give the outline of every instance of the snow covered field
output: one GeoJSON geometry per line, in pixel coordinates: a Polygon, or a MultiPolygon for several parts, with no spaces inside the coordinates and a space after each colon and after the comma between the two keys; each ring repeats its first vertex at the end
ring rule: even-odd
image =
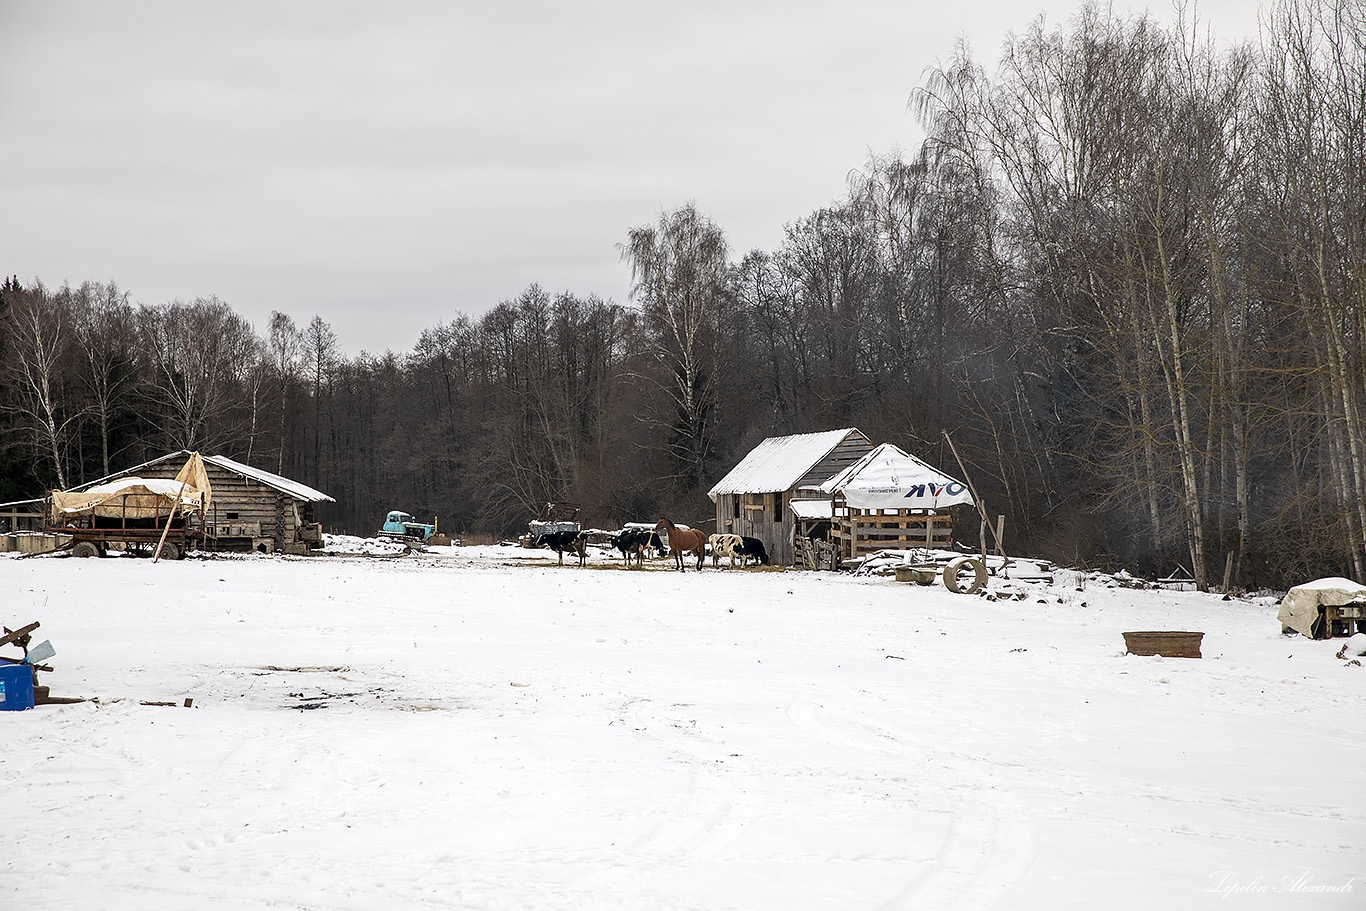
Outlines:
{"type": "Polygon", "coordinates": [[[0,556],[4,624],[43,623],[34,640],[53,640],[52,694],[100,701],[0,713],[1,908],[84,909],[839,909],[1278,909],[1366,907],[1366,669],[1334,657],[1342,642],[1282,637],[1272,601],[1113,588],[1063,572],[1022,600],[991,601],[890,580],[798,572],[629,570],[595,553],[588,569],[555,566],[553,554],[505,547],[455,547],[407,557],[245,557],[164,561],[0,556]],[[1204,630],[1203,660],[1124,656],[1124,630],[1204,630]]]}

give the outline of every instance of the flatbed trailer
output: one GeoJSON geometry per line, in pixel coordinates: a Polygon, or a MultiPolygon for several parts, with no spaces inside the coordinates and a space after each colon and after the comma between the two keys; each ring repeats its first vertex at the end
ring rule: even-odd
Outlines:
{"type": "MultiPolygon", "coordinates": [[[[110,550],[155,553],[160,543],[160,558],[172,560],[180,559],[189,549],[202,546],[205,538],[201,511],[172,516],[172,509],[141,518],[127,515],[104,515],[84,514],[68,516],[65,521],[53,521],[53,510],[49,501],[43,530],[48,534],[70,536],[71,542],[68,546],[75,557],[106,556],[110,550]]],[[[105,512],[119,509],[106,503],[105,512]]]]}
{"type": "MultiPolygon", "coordinates": [[[[106,556],[109,550],[144,551],[151,555],[162,540],[162,529],[152,528],[96,528],[67,526],[48,526],[47,533],[70,536],[72,540],[70,547],[74,557],[106,556]]],[[[193,528],[172,527],[167,533],[161,548],[160,558],[172,560],[180,559],[186,551],[201,545],[204,537],[201,531],[193,528]]]]}

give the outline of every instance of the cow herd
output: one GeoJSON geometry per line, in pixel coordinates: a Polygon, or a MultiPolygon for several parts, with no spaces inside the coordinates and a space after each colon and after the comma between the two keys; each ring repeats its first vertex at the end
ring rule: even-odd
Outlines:
{"type": "MultiPolygon", "coordinates": [[[[683,571],[685,555],[697,556],[697,569],[701,570],[706,552],[711,553],[713,567],[717,567],[722,557],[729,558],[730,567],[735,567],[737,557],[742,567],[752,562],[761,565],[769,565],[769,558],[763,542],[757,538],[732,534],[714,534],[709,536],[699,530],[676,527],[668,518],[662,518],[655,528],[626,528],[609,536],[610,548],[619,551],[628,566],[643,567],[646,554],[651,550],[660,555],[673,554],[676,568],[683,571]]],[[[580,567],[586,565],[588,546],[595,533],[587,531],[558,531],[536,536],[531,546],[555,550],[562,566],[565,554],[577,555],[580,567]]]]}

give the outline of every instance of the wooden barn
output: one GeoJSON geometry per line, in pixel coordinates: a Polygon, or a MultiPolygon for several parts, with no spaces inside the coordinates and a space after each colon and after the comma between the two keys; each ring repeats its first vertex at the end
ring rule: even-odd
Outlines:
{"type": "Polygon", "coordinates": [[[789,565],[794,561],[793,540],[794,518],[789,505],[802,489],[815,487],[857,462],[875,448],[870,440],[855,427],[821,432],[769,438],[760,443],[714,486],[708,494],[716,506],[716,529],[718,533],[731,533],[760,538],[775,565],[789,565]]]}
{"type": "Polygon", "coordinates": [[[799,546],[795,562],[807,568],[833,568],[833,563],[860,558],[884,549],[905,550],[916,548],[947,549],[953,545],[951,507],[974,502],[967,486],[890,443],[883,443],[829,479],[800,493],[805,498],[792,502],[799,540],[810,532],[820,532],[832,547],[799,546]]]}
{"type": "MultiPolygon", "coordinates": [[[[301,483],[223,456],[201,456],[212,490],[211,505],[205,518],[206,546],[212,550],[249,550],[306,553],[310,545],[321,544],[321,529],[314,517],[314,504],[335,501],[328,495],[301,483]]],[[[162,478],[174,479],[192,453],[182,449],[82,486],[80,490],[122,477],[162,478]]]]}

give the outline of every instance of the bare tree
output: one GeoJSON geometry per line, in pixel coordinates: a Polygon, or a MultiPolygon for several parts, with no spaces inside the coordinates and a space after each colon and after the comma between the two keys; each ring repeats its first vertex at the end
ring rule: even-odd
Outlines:
{"type": "Polygon", "coordinates": [[[716,397],[716,320],[731,295],[728,249],[723,231],[690,204],[661,215],[657,224],[632,228],[620,252],[632,270],[632,298],[640,304],[656,362],[662,373],[659,385],[671,407],[672,415],[655,419],[668,434],[668,447],[684,485],[700,489],[705,484],[708,460],[712,454],[716,397]]]}
{"type": "Polygon", "coordinates": [[[111,444],[115,420],[130,400],[137,377],[135,357],[136,320],[129,296],[114,283],[86,282],[69,295],[75,340],[84,364],[82,379],[89,391],[100,444],[100,474],[105,477],[112,473],[112,458],[118,454],[111,444]]]}
{"type": "Polygon", "coordinates": [[[141,307],[138,313],[140,349],[149,359],[152,377],[149,392],[153,405],[161,412],[166,439],[175,448],[197,449],[223,445],[240,440],[240,430],[229,421],[239,400],[233,383],[240,366],[254,358],[257,339],[250,325],[224,302],[213,296],[186,303],[177,301],[162,307],[141,307]]]}
{"type": "Polygon", "coordinates": [[[321,464],[321,410],[324,382],[334,368],[338,355],[338,345],[336,336],[329,324],[316,314],[303,332],[303,342],[312,378],[313,424],[313,471],[319,471],[321,464]]]}
{"type": "Polygon", "coordinates": [[[7,338],[11,349],[5,366],[10,375],[10,384],[18,394],[5,408],[18,416],[28,435],[32,450],[50,461],[59,487],[65,489],[68,483],[66,448],[70,429],[82,414],[73,407],[66,381],[70,371],[63,366],[72,340],[70,318],[63,303],[39,283],[18,293],[6,293],[7,338]]]}
{"type": "Polygon", "coordinates": [[[290,389],[297,377],[302,343],[301,336],[290,316],[278,311],[272,311],[269,322],[268,341],[272,367],[278,384],[279,395],[277,472],[283,473],[287,434],[288,402],[290,389]]]}

